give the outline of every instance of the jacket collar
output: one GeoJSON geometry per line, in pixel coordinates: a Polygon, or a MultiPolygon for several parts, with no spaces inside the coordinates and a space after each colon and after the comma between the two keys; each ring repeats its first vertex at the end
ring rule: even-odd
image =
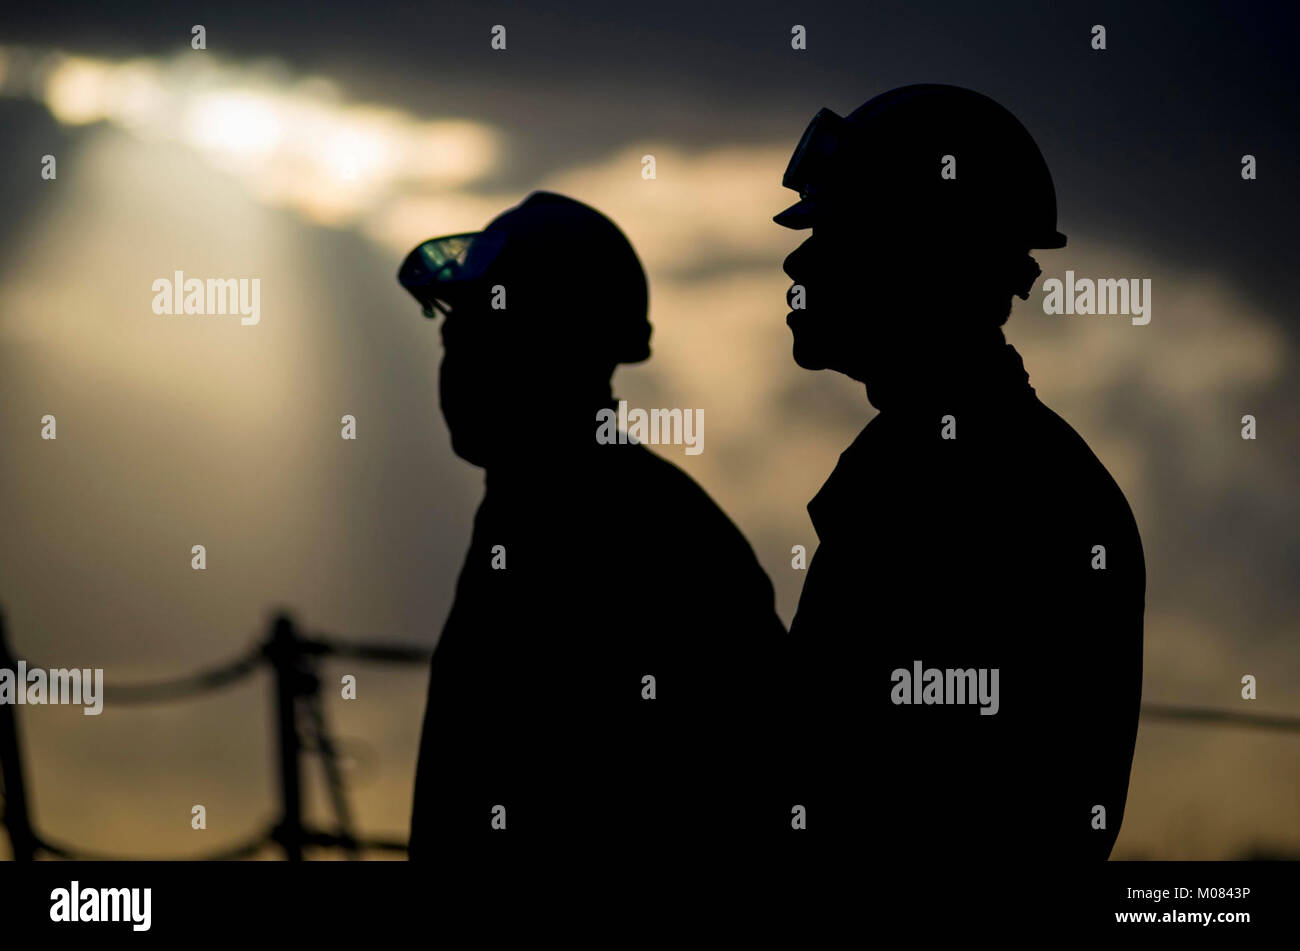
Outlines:
{"type": "Polygon", "coordinates": [[[963,354],[935,361],[929,368],[868,385],[868,397],[879,411],[843,453],[831,475],[806,507],[820,540],[846,528],[852,531],[869,508],[873,496],[867,486],[891,461],[875,455],[880,436],[897,425],[907,426],[913,420],[923,417],[926,425],[938,426],[940,413],[960,414],[963,410],[986,410],[1034,398],[1035,393],[1020,355],[1011,345],[1003,343],[980,355],[963,354]]]}
{"type": "Polygon", "coordinates": [[[928,412],[939,406],[957,407],[986,404],[1024,397],[1034,393],[1021,357],[1011,344],[1000,342],[991,345],[941,351],[913,360],[902,358],[895,361],[877,378],[866,382],[868,399],[879,411],[928,412]]]}

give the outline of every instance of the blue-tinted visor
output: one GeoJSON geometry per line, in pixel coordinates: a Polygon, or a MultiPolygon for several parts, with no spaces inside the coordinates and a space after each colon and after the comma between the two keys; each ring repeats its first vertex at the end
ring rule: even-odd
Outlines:
{"type": "Polygon", "coordinates": [[[424,241],[409,253],[399,269],[398,282],[421,303],[427,316],[434,317],[437,312],[449,313],[457,296],[464,291],[464,285],[481,279],[504,246],[504,235],[490,231],[450,235],[424,241]]]}

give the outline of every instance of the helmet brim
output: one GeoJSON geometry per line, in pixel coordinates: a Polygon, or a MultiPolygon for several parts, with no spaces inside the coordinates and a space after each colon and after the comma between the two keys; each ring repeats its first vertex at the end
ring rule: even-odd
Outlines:
{"type": "Polygon", "coordinates": [[[816,208],[815,204],[811,198],[803,198],[773,217],[773,221],[781,226],[795,230],[801,230],[813,227],[816,208]]]}
{"type": "MultiPolygon", "coordinates": [[[[780,226],[796,230],[804,230],[813,228],[819,217],[819,206],[814,198],[808,197],[800,200],[773,217],[773,221],[780,226]]],[[[1028,247],[1032,249],[1054,250],[1066,247],[1068,238],[1061,232],[1054,230],[1031,241],[1028,247]]]]}

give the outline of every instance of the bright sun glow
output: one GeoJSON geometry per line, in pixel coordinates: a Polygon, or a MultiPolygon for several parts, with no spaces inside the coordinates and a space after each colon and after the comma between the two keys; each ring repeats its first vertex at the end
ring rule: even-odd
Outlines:
{"type": "Polygon", "coordinates": [[[274,150],[280,140],[282,129],[273,101],[270,97],[247,93],[230,93],[222,92],[197,96],[190,105],[186,123],[186,139],[200,150],[229,153],[238,156],[267,156],[274,150]]]}
{"type": "Polygon", "coordinates": [[[36,95],[60,122],[71,126],[110,121],[147,140],[178,140],[232,174],[243,178],[250,191],[269,204],[293,209],[316,223],[349,226],[376,208],[413,193],[436,195],[479,180],[495,168],[500,150],[498,133],[484,124],[463,120],[426,120],[397,109],[345,102],[330,81],[317,77],[294,79],[281,70],[241,66],[208,54],[199,63],[190,55],[117,61],[0,46],[0,63],[25,74],[2,77],[9,94],[36,95]]]}

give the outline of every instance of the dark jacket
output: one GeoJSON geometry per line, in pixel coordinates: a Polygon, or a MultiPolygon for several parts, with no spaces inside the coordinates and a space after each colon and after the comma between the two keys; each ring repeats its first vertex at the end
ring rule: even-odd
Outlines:
{"type": "MultiPolygon", "coordinates": [[[[1078,433],[1037,399],[1014,349],[1006,345],[991,361],[930,387],[893,394],[846,452],[808,508],[820,540],[789,635],[800,651],[802,708],[792,727],[808,741],[798,747],[811,830],[863,846],[872,856],[982,862],[1023,853],[1062,859],[1105,858],[1112,849],[1123,815],[1140,705],[1145,569],[1137,526],[1120,489],[1078,433]],[[982,715],[977,703],[895,703],[906,683],[893,672],[912,671],[919,660],[923,670],[999,669],[998,713],[982,715]],[[1094,806],[1105,807],[1105,829],[1094,829],[1094,806]],[[954,439],[944,439],[945,416],[952,416],[954,439]]],[[[941,697],[953,699],[969,678],[945,673],[941,697]]]]}
{"type": "Polygon", "coordinates": [[[412,817],[411,858],[436,858],[440,849],[490,841],[494,806],[505,806],[505,833],[514,841],[640,842],[748,829],[766,809],[757,806],[758,741],[766,696],[755,680],[786,632],[774,610],[774,591],[743,536],[699,486],[673,465],[635,444],[594,446],[578,458],[558,453],[527,471],[490,474],[452,608],[433,658],[412,817]],[[492,568],[496,545],[505,546],[505,570],[492,568]],[[654,677],[655,699],[644,699],[646,675],[654,677]]]}

